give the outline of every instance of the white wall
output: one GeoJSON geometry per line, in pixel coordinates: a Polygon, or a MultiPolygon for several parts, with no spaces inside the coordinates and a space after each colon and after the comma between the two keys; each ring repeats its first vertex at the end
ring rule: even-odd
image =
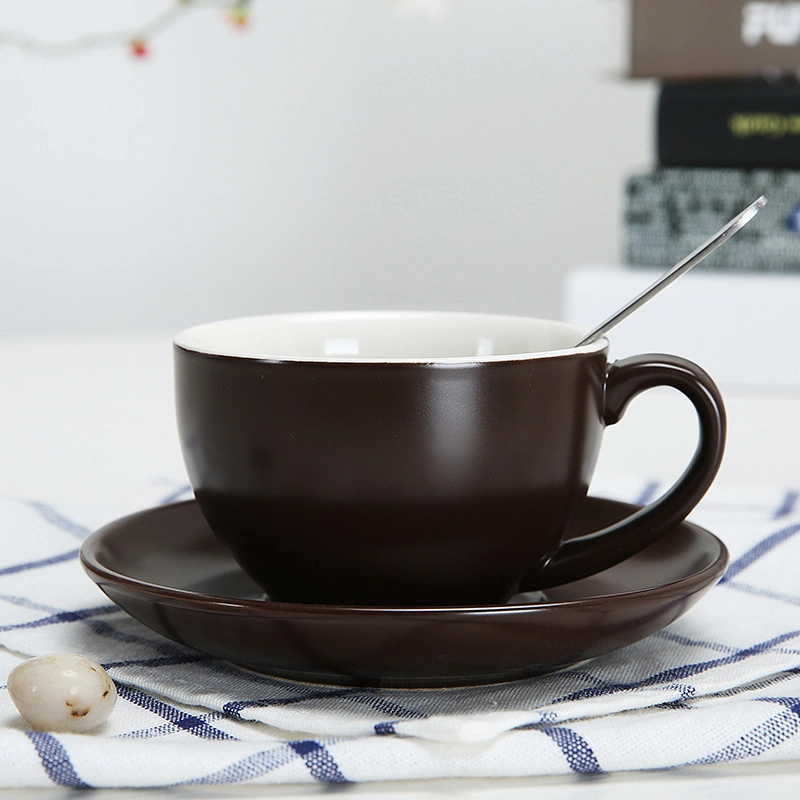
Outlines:
{"type": "MultiPolygon", "coordinates": [[[[241,34],[225,23],[219,10],[193,12],[154,42],[151,56],[138,62],[121,47],[55,60],[0,46],[0,332],[123,331],[137,327],[174,329],[216,317],[285,310],[361,307],[419,307],[559,315],[564,271],[584,261],[616,261],[621,249],[622,186],[627,173],[651,165],[654,85],[621,80],[627,57],[628,6],[625,0],[451,0],[443,17],[399,15],[389,0],[253,0],[253,25],[241,34]]],[[[169,4],[169,0],[34,0],[0,6],[0,26],[55,39],[139,22],[169,4]]]]}

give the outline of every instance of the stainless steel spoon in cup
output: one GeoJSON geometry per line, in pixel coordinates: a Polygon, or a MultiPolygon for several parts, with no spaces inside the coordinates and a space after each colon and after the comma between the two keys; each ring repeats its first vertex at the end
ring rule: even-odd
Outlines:
{"type": "Polygon", "coordinates": [[[693,267],[719,247],[751,220],[766,203],[767,199],[762,195],[732,219],[708,240],[686,257],[662,274],[656,281],[586,335],[576,346],[586,345],[596,340],[693,267]]]}

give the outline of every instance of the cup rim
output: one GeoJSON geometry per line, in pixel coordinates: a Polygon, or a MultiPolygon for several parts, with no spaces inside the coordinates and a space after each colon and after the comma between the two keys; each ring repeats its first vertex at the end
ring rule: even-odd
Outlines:
{"type": "Polygon", "coordinates": [[[214,328],[222,328],[237,325],[252,325],[264,319],[275,322],[300,323],[384,320],[398,321],[439,317],[446,319],[499,324],[548,325],[574,334],[574,341],[580,341],[587,331],[573,324],[553,319],[494,313],[426,310],[342,310],[275,313],[218,319],[185,328],[174,335],[173,343],[176,348],[196,354],[245,361],[331,364],[463,364],[534,360],[583,355],[606,351],[609,345],[605,335],[587,345],[563,347],[553,349],[454,356],[413,356],[301,355],[213,346],[201,340],[214,328]]]}

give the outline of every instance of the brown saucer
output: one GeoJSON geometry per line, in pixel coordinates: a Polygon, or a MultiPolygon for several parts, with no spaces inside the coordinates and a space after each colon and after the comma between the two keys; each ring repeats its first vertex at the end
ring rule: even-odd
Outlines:
{"type": "MultiPolygon", "coordinates": [[[[299,680],[337,684],[404,687],[454,686],[505,681],[561,669],[635,642],[675,621],[721,578],[728,563],[728,551],[716,535],[685,521],[658,542],[624,562],[592,577],[546,590],[546,601],[528,602],[520,595],[510,605],[418,608],[382,608],[295,604],[264,601],[262,591],[241,571],[209,529],[194,500],[140,512],[107,525],[90,536],[81,547],[81,561],[88,574],[117,605],[155,631],[182,644],[255,671],[299,680]]],[[[596,529],[630,514],[634,507],[611,500],[587,498],[570,535],[596,529]]]]}

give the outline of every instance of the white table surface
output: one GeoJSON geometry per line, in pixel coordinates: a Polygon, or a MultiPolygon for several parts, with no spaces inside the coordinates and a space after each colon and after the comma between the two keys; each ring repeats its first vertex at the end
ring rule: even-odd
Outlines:
{"type": "MultiPolygon", "coordinates": [[[[186,479],[174,423],[172,384],[172,353],[169,333],[155,333],[113,337],[0,338],[0,493],[55,503],[137,507],[136,492],[149,481],[162,478],[166,485],[186,479]]],[[[800,763],[791,762],[757,766],[738,765],[703,767],[660,773],[630,773],[501,780],[451,780],[357,785],[336,791],[356,797],[419,800],[426,797],[505,798],[613,798],[624,800],[647,794],[654,800],[680,795],[687,798],[739,798],[796,796],[800,791],[800,763]]],[[[723,386],[729,418],[728,448],[717,482],[729,484],[772,484],[800,486],[800,391],[723,386]]],[[[691,456],[696,428],[693,412],[672,391],[658,390],[633,402],[621,424],[607,431],[598,469],[598,478],[618,472],[637,472],[666,481],[676,476],[691,456]]],[[[99,791],[92,794],[97,800],[165,796],[177,798],[264,797],[315,797],[332,792],[329,787],[288,786],[284,787],[185,789],[153,792],[99,791]]],[[[57,789],[0,792],[1,797],[56,798],[68,792],[57,789]]]]}

